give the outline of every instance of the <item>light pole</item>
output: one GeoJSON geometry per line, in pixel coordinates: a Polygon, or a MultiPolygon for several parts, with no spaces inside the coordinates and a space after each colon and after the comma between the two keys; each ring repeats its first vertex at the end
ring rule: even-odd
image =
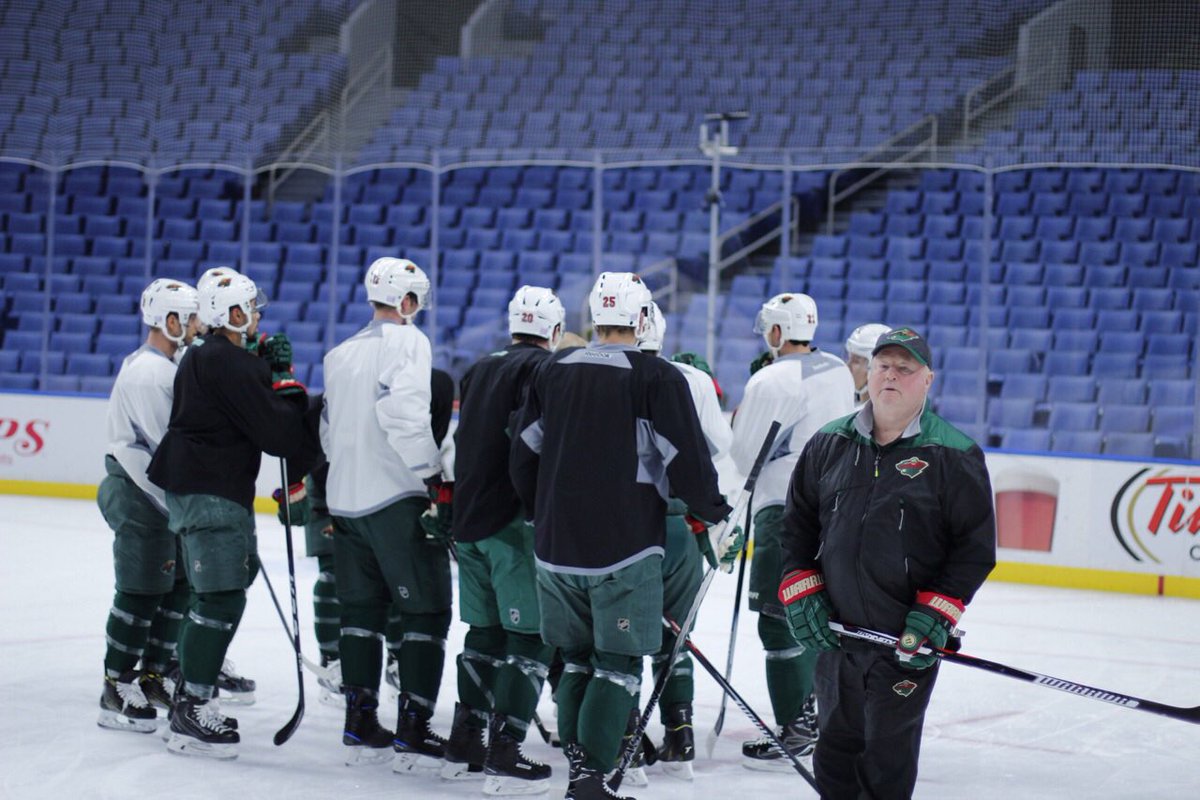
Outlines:
{"type": "Polygon", "coordinates": [[[715,370],[716,308],[720,277],[720,255],[719,228],[721,199],[720,184],[720,160],[722,156],[732,156],[738,153],[737,147],[729,145],[729,122],[748,118],[748,112],[721,112],[706,114],[700,128],[700,151],[712,160],[711,184],[705,200],[710,212],[709,258],[708,271],[708,302],[706,336],[706,360],[715,370]],[[710,123],[719,123],[710,136],[710,123]]]}

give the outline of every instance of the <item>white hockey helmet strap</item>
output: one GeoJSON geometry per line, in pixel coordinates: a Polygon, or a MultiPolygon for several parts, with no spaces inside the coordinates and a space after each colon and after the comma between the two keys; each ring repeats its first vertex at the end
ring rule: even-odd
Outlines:
{"type": "Polygon", "coordinates": [[[645,333],[644,328],[648,320],[650,305],[653,301],[651,292],[638,275],[628,272],[603,272],[598,277],[589,296],[589,309],[594,326],[629,327],[634,328],[635,336],[640,339],[645,333]]]}
{"type": "Polygon", "coordinates": [[[368,301],[395,308],[406,319],[412,319],[422,309],[426,307],[430,288],[430,282],[425,272],[410,260],[391,257],[382,257],[373,262],[369,267],[364,278],[368,301]],[[411,314],[404,314],[401,310],[402,301],[410,293],[415,296],[417,307],[411,314]]]}
{"type": "Polygon", "coordinates": [[[142,321],[148,326],[159,330],[171,341],[177,345],[182,344],[186,337],[188,325],[191,317],[198,314],[199,306],[197,290],[185,283],[176,280],[159,278],[153,281],[142,293],[141,300],[142,321]],[[173,336],[168,329],[168,317],[173,313],[177,315],[181,330],[179,336],[173,336]]]}
{"type": "Polygon", "coordinates": [[[664,344],[667,328],[665,316],[656,302],[651,301],[644,333],[639,340],[639,349],[661,353],[664,344]]]}
{"type": "Polygon", "coordinates": [[[869,323],[856,327],[845,342],[845,347],[848,354],[852,356],[858,356],[869,360],[879,337],[889,332],[891,328],[885,324],[877,323],[869,323]]]}
{"type": "Polygon", "coordinates": [[[529,335],[549,340],[551,350],[556,349],[561,338],[565,321],[565,309],[551,288],[523,285],[515,293],[508,306],[509,335],[529,335]]]}
{"type": "Polygon", "coordinates": [[[810,342],[814,338],[818,322],[816,302],[808,295],[800,293],[783,293],[773,297],[764,304],[755,321],[754,331],[765,337],[770,348],[769,335],[774,326],[778,325],[781,330],[781,342],[790,341],[810,342]]]}

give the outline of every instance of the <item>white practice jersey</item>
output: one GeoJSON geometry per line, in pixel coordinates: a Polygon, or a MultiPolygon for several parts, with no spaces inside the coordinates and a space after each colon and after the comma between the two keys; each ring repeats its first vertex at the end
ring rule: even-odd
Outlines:
{"type": "Polygon", "coordinates": [[[711,377],[701,370],[691,365],[677,362],[670,362],[684,375],[691,393],[705,438],[714,461],[728,452],[732,443],[733,436],[729,423],[721,410],[715,386],[711,377]]]}
{"type": "Polygon", "coordinates": [[[324,358],[325,396],[320,430],[322,445],[330,465],[325,496],[332,515],[354,518],[364,516],[406,497],[427,494],[422,480],[441,472],[441,456],[431,430],[431,346],[426,336],[414,326],[376,320],[332,350],[324,358]]]}
{"type": "Polygon", "coordinates": [[[752,513],[769,506],[784,504],[792,472],[806,443],[824,424],[854,412],[854,387],[850,371],[839,357],[820,351],[782,356],[753,375],[746,386],[743,399],[734,416],[732,456],[741,475],[748,474],[773,420],[779,420],[781,426],[770,455],[761,472],[755,488],[752,513]]]}
{"type": "Polygon", "coordinates": [[[151,459],[167,430],[173,402],[173,389],[177,366],[171,358],[150,345],[144,345],[124,359],[112,389],[107,413],[107,453],[115,458],[129,476],[165,515],[165,491],[151,482],[146,473],[151,459]]]}

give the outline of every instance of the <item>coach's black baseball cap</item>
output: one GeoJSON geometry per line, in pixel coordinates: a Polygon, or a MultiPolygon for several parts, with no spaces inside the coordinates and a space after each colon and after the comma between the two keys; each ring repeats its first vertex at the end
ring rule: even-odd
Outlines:
{"type": "Polygon", "coordinates": [[[876,355],[884,348],[888,346],[899,346],[905,349],[924,366],[932,366],[932,355],[928,345],[921,335],[908,326],[891,330],[879,337],[872,352],[872,356],[876,355]]]}

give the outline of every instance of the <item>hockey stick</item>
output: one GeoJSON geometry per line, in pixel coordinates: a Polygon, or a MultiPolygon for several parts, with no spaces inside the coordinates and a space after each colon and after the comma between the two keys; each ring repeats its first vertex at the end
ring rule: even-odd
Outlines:
{"type": "MultiPolygon", "coordinates": [[[[1188,707],[1168,705],[1086,685],[1018,668],[949,650],[937,650],[924,646],[918,651],[923,654],[932,654],[943,660],[987,671],[1065,692],[1136,710],[1140,710],[1195,724],[1200,724],[1200,706],[1188,707]]],[[[831,622],[830,628],[841,635],[873,642],[886,647],[895,647],[896,636],[848,624],[831,622]]]]}
{"type": "MultiPolygon", "coordinates": [[[[733,701],[791,762],[793,767],[813,789],[817,790],[815,779],[811,772],[805,768],[796,755],[789,750],[770,727],[749,705],[730,683],[691,641],[689,636],[684,644],[700,664],[722,688],[724,697],[731,697],[733,701]]],[[[679,626],[669,616],[663,616],[663,624],[678,636],[680,632],[679,626]]]]}
{"type": "MultiPolygon", "coordinates": [[[[618,789],[626,770],[633,759],[636,748],[640,746],[646,727],[664,689],[672,667],[678,658],[686,637],[691,630],[700,607],[718,569],[707,570],[681,626],[684,635],[677,637],[670,655],[656,679],[655,684],[638,724],[628,743],[623,749],[617,769],[609,783],[612,790],[618,789]]],[[[720,536],[713,549],[716,554],[721,552],[720,543],[731,533],[744,510],[749,507],[749,501],[762,468],[766,461],[781,425],[778,420],[773,420],[757,455],[737,501],[720,536]]]]}
{"type": "MultiPolygon", "coordinates": [[[[293,636],[291,627],[288,623],[269,576],[260,560],[260,573],[264,580],[290,645],[294,648],[293,636]]],[[[320,681],[322,680],[332,685],[336,685],[340,682],[336,679],[333,671],[314,662],[301,652],[300,657],[305,668],[309,670],[320,681]]]]}
{"type": "MultiPolygon", "coordinates": [[[[727,683],[731,680],[740,610],[740,599],[742,594],[748,554],[752,515],[753,493],[747,506],[745,527],[746,535],[740,556],[726,666],[724,676],[727,683]]],[[[716,742],[723,728],[728,696],[724,693],[721,698],[718,717],[706,740],[706,754],[711,760],[716,742]]]]}
{"type": "Polygon", "coordinates": [[[287,723],[275,734],[273,741],[276,746],[280,746],[289,740],[295,732],[303,718],[305,707],[302,652],[300,639],[299,622],[294,553],[291,531],[291,514],[288,493],[289,486],[286,461],[280,457],[281,497],[283,503],[285,536],[288,565],[292,614],[291,632],[296,658],[296,667],[298,686],[298,702],[294,713],[287,723]]]}

